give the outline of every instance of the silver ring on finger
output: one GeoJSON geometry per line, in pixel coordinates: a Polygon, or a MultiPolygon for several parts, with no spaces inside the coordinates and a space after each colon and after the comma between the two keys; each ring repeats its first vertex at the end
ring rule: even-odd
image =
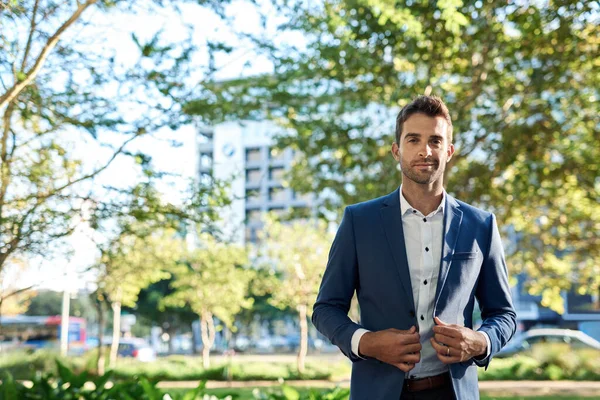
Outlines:
{"type": "Polygon", "coordinates": [[[449,358],[450,354],[450,349],[451,348],[447,347],[447,352],[446,356],[448,356],[449,358]]]}

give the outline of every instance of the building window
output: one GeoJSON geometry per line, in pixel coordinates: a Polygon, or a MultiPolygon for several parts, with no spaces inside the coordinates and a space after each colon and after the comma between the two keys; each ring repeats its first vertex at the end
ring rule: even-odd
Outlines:
{"type": "Polygon", "coordinates": [[[275,201],[279,202],[284,201],[287,199],[285,189],[281,188],[273,188],[269,189],[269,200],[271,201],[275,201]]]}
{"type": "Polygon", "coordinates": [[[212,185],[212,177],[210,174],[210,173],[205,172],[201,172],[199,178],[199,183],[204,186],[209,186],[211,183],[212,185]]]}
{"type": "Polygon", "coordinates": [[[251,227],[246,227],[245,230],[245,241],[248,242],[256,242],[257,238],[256,229],[251,227]]]}
{"type": "Polygon", "coordinates": [[[262,177],[261,174],[261,170],[259,169],[248,169],[246,172],[246,183],[251,184],[256,184],[260,183],[262,177]]]}
{"type": "Polygon", "coordinates": [[[285,173],[285,169],[283,168],[270,168],[269,171],[269,178],[271,181],[275,181],[279,182],[283,180],[285,173]]]}
{"type": "Polygon", "coordinates": [[[208,153],[201,153],[200,156],[200,167],[203,168],[208,168],[212,167],[212,155],[208,153]]]}
{"type": "Polygon", "coordinates": [[[284,160],[285,156],[284,151],[280,149],[276,148],[271,148],[269,152],[269,159],[273,161],[280,161],[284,160]]]}
{"type": "Polygon", "coordinates": [[[246,214],[247,218],[247,222],[252,223],[261,222],[262,218],[262,211],[260,210],[247,210],[246,214]]]}
{"type": "Polygon", "coordinates": [[[262,158],[261,156],[261,152],[260,148],[250,148],[246,150],[246,162],[260,162],[262,158]]]}
{"type": "Polygon", "coordinates": [[[251,203],[260,202],[261,199],[260,192],[259,190],[247,190],[246,193],[246,200],[251,203]]]}
{"type": "Polygon", "coordinates": [[[273,207],[275,208],[270,208],[269,211],[271,213],[276,217],[279,218],[283,217],[285,213],[285,209],[282,207],[273,207]]]}

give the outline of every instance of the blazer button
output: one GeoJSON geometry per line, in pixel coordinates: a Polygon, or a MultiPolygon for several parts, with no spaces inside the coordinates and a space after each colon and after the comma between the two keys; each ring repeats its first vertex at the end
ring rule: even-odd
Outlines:
{"type": "Polygon", "coordinates": [[[410,310],[410,312],[409,313],[411,317],[415,317],[415,313],[414,310],[410,310]]]}

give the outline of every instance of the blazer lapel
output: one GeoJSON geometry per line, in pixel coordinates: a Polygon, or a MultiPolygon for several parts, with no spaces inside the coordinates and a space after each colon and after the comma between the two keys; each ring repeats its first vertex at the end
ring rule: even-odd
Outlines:
{"type": "Polygon", "coordinates": [[[403,288],[410,302],[411,310],[415,309],[409,270],[403,230],[400,206],[399,193],[399,188],[385,198],[381,212],[381,216],[386,237],[398,271],[403,288]]]}
{"type": "Polygon", "coordinates": [[[458,204],[454,198],[446,194],[446,203],[444,219],[444,229],[442,253],[441,257],[437,288],[436,290],[435,305],[437,305],[441,291],[446,281],[459,234],[463,213],[458,208],[458,204]]]}

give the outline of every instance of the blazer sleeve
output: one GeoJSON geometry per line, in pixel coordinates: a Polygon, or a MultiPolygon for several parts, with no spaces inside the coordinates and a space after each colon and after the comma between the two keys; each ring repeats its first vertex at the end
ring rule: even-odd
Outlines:
{"type": "Polygon", "coordinates": [[[348,316],[351,300],[358,283],[358,267],[352,211],[351,207],[346,207],[343,218],[333,242],[330,250],[327,264],[313,311],[312,320],[314,326],[346,355],[351,361],[358,361],[363,359],[353,354],[351,347],[351,339],[355,331],[362,326],[352,321],[348,316]]]}
{"type": "Polygon", "coordinates": [[[487,368],[493,356],[501,350],[512,337],[516,330],[516,314],[511,297],[507,268],[500,236],[494,214],[490,218],[489,246],[482,267],[476,292],[476,297],[479,303],[483,322],[479,330],[485,332],[490,340],[489,356],[482,360],[475,360],[477,365],[487,368]]]}

